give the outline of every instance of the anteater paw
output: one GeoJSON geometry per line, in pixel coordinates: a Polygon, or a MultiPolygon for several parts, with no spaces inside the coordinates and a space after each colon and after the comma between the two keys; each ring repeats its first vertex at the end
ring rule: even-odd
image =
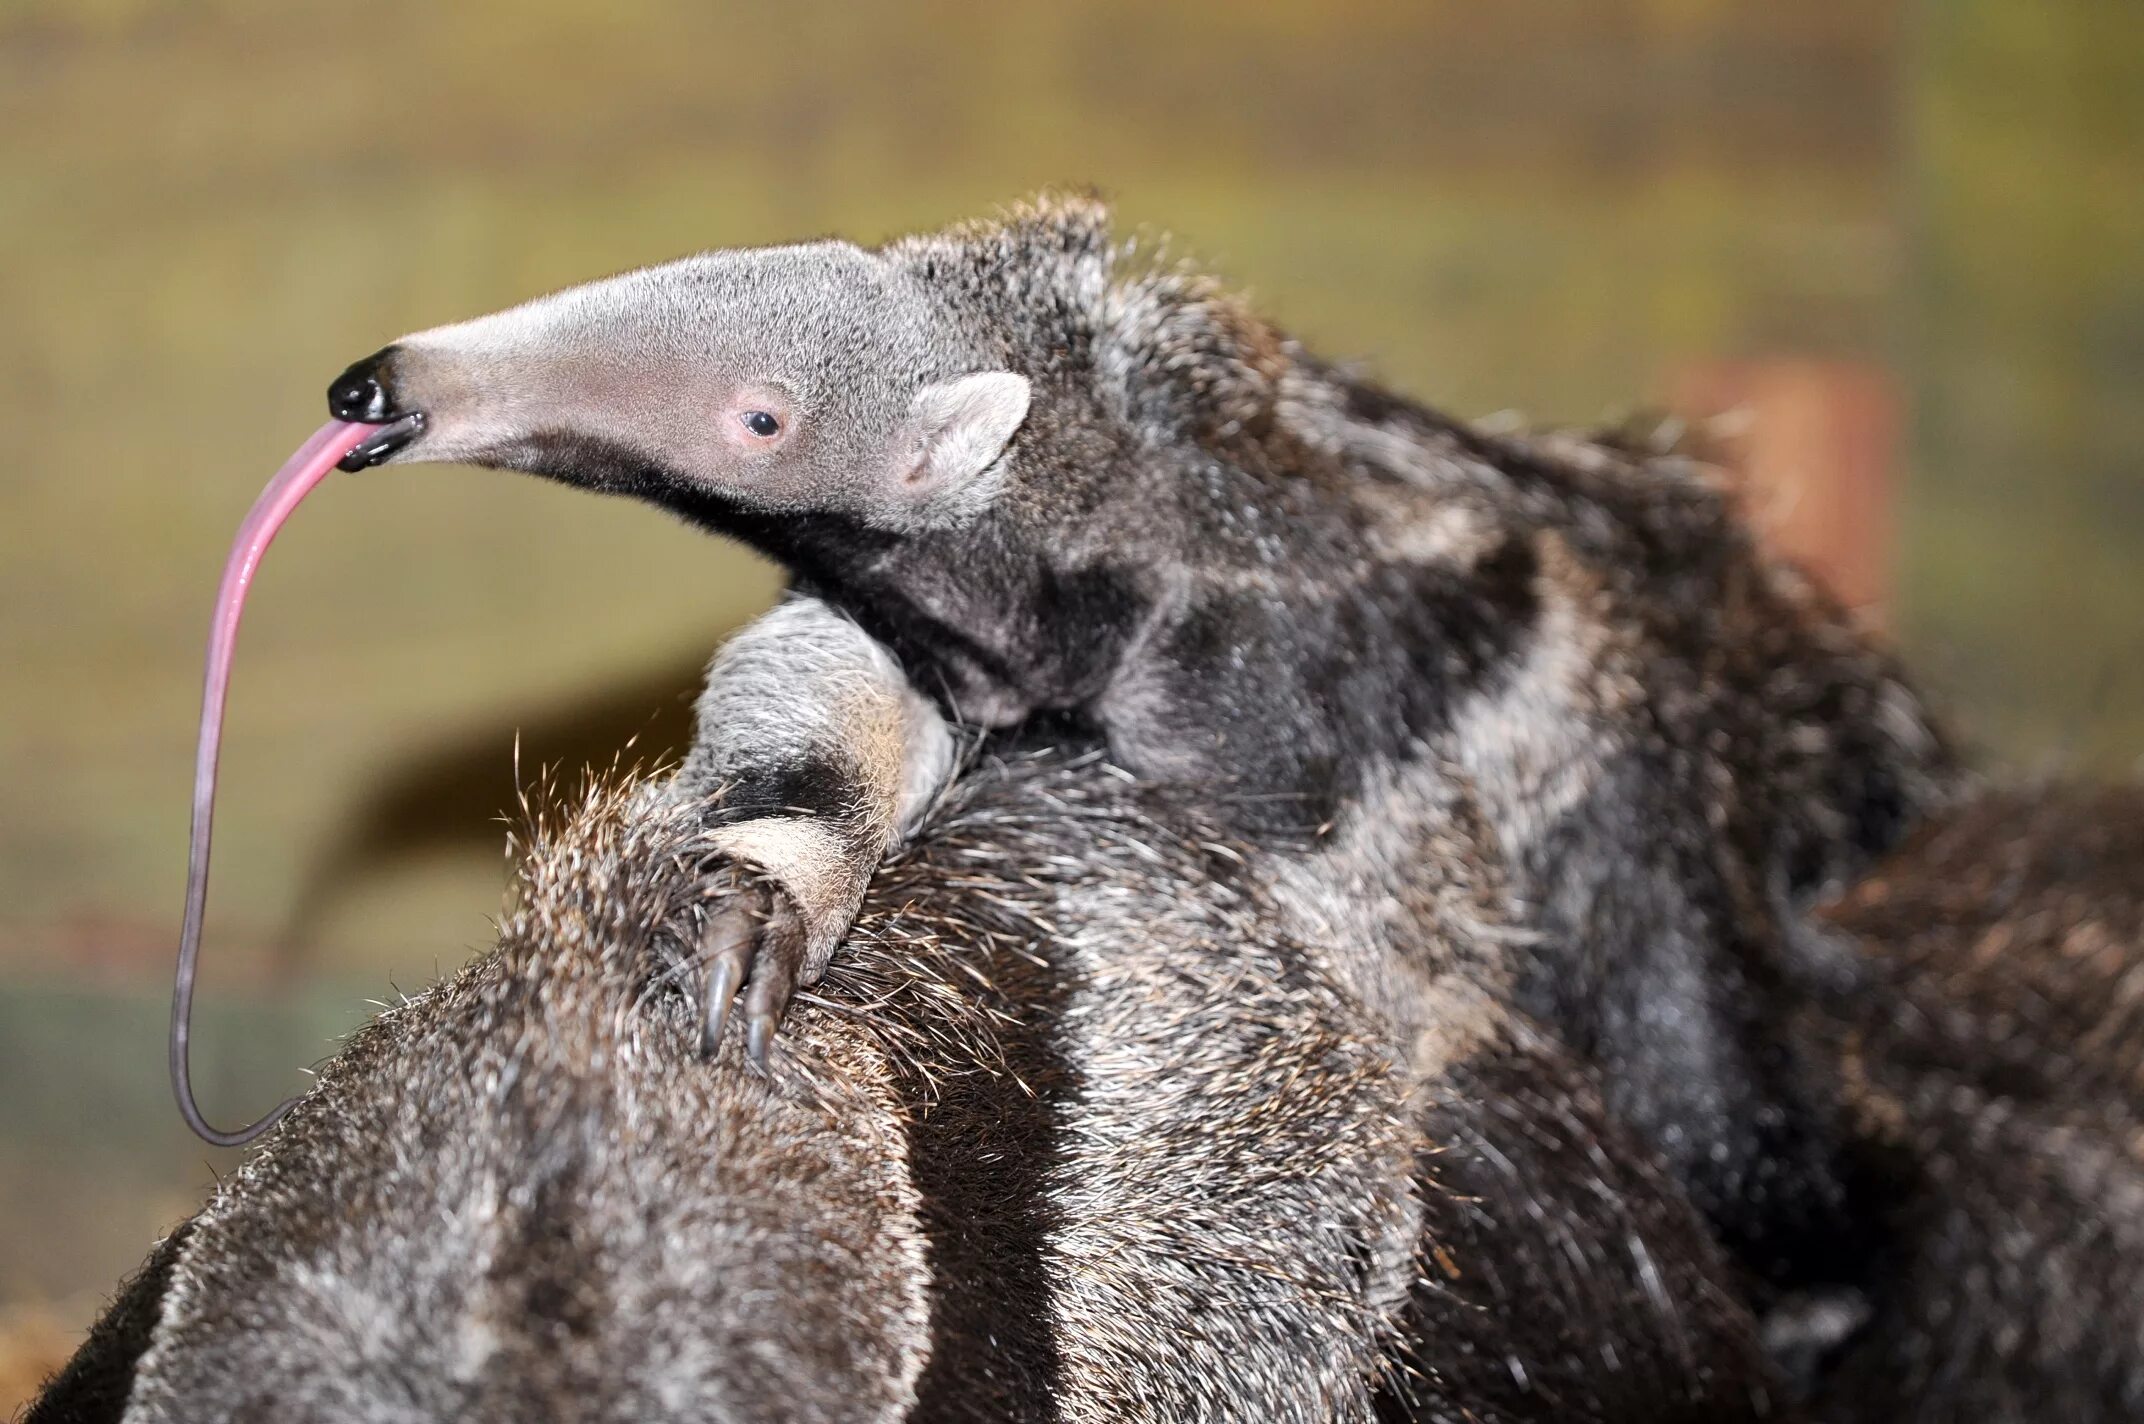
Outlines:
{"type": "Polygon", "coordinates": [[[703,972],[701,1053],[710,1057],[719,1049],[733,1010],[741,1000],[746,1054],[755,1067],[766,1068],[770,1044],[804,975],[809,938],[805,921],[788,893],[779,885],[757,879],[707,912],[700,930],[699,959],[703,972]]]}

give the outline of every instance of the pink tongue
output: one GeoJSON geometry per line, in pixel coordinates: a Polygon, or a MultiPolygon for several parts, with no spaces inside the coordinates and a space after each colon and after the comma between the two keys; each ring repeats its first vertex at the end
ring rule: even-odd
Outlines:
{"type": "Polygon", "coordinates": [[[188,1051],[190,1012],[206,903],[215,787],[221,732],[237,634],[251,581],[269,544],[299,503],[357,445],[379,426],[331,420],[308,439],[267,484],[240,525],[219,586],[208,644],[195,771],[187,890],[175,981],[170,1036],[170,1066],[180,1114],[198,1135],[217,1146],[237,1146],[256,1138],[292,1107],[297,1099],[288,1099],[259,1120],[234,1132],[219,1131],[204,1120],[191,1092],[188,1051]]]}

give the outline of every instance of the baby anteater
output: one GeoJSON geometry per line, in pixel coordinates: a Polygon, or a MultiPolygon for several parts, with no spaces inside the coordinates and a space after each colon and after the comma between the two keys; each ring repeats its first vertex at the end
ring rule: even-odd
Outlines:
{"type": "MultiPolygon", "coordinates": [[[[647,500],[755,545],[794,571],[796,593],[712,667],[696,747],[667,793],[706,806],[721,855],[702,869],[712,892],[748,871],[750,894],[715,897],[701,932],[711,1044],[741,986],[751,1054],[761,1060],[793,988],[823,973],[877,865],[955,764],[950,722],[1003,729],[1046,716],[1097,737],[1134,774],[1227,788],[1228,822],[1328,943],[1409,956],[1425,980],[1516,1007],[1604,1072],[1612,1108],[1666,1157],[1747,1264],[1785,1286],[1855,1265],[1827,1069],[1784,1036],[1774,1000],[1801,969],[1790,930],[1806,902],[1852,875],[1955,787],[1958,772],[1914,692],[1820,592],[1755,550],[1726,493],[1697,463],[1593,440],[1491,436],[1387,393],[1314,357],[1203,277],[1135,257],[1091,200],[1046,199],[1001,218],[868,250],[842,241],[706,254],[403,339],[353,367],[330,389],[335,414],[384,426],[351,461],[460,460],[516,468],[647,500]],[[1444,935],[1436,864],[1456,845],[1500,867],[1500,916],[1479,934],[1444,935]]],[[[1464,1039],[1474,1018],[1454,1010],[1444,1031],[1464,1039]]]]}

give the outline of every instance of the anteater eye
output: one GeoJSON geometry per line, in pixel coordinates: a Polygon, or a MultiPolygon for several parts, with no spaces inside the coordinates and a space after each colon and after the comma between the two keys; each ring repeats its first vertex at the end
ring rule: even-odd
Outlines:
{"type": "Polygon", "coordinates": [[[745,411],[740,417],[745,427],[754,435],[761,438],[770,438],[779,433],[781,427],[778,419],[770,413],[762,410],[745,411]]]}

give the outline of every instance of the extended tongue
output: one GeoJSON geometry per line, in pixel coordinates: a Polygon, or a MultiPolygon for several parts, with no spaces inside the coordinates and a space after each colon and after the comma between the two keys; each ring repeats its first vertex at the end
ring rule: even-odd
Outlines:
{"type": "MultiPolygon", "coordinates": [[[[347,456],[380,440],[396,427],[338,420],[324,425],[300,447],[271,479],[244,518],[229,554],[216,599],[207,651],[195,771],[186,898],[174,984],[169,1050],[171,1076],[181,1116],[196,1134],[216,1146],[237,1146],[251,1141],[277,1122],[298,1100],[289,1098],[258,1120],[231,1133],[214,1128],[203,1117],[193,1096],[189,1067],[190,1012],[205,914],[218,752],[237,633],[252,579],[270,542],[307,494],[347,456]]],[[[405,430],[398,444],[414,433],[405,430]]]]}

